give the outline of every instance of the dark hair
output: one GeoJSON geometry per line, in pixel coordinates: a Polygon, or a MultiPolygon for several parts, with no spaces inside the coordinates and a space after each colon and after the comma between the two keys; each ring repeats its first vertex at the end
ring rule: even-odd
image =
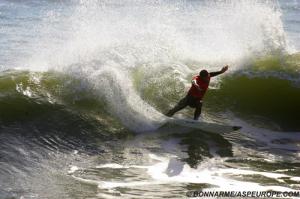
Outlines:
{"type": "Polygon", "coordinates": [[[201,70],[199,74],[201,78],[209,77],[208,76],[208,71],[206,70],[201,70]]]}

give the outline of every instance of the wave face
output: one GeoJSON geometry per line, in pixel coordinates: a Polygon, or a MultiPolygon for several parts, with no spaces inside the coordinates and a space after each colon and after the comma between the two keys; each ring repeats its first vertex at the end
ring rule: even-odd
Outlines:
{"type": "MultiPolygon", "coordinates": [[[[56,110],[68,111],[75,115],[85,115],[93,118],[106,117],[129,129],[139,132],[149,129],[156,129],[163,124],[164,118],[162,114],[178,102],[185,94],[190,85],[189,80],[192,76],[174,71],[174,67],[158,67],[149,72],[149,65],[132,69],[127,75],[126,79],[131,82],[129,87],[127,82],[116,71],[113,75],[112,69],[98,70],[99,74],[95,75],[93,82],[88,79],[60,72],[33,72],[21,70],[11,70],[2,72],[0,82],[2,86],[1,91],[1,121],[30,120],[41,115],[50,115],[56,110]],[[146,126],[152,122],[158,126],[146,126]],[[156,119],[152,114],[158,114],[156,119]]],[[[298,123],[299,111],[297,104],[300,98],[298,66],[300,62],[299,55],[295,54],[282,57],[268,57],[256,59],[252,66],[246,69],[233,71],[221,79],[213,79],[211,87],[205,98],[204,114],[218,119],[218,113],[229,111],[251,121],[256,122],[255,118],[261,119],[265,118],[275,123],[285,131],[298,131],[300,127],[298,123]]],[[[182,111],[188,118],[192,110],[182,111]]],[[[89,63],[88,67],[96,63],[89,63]]]]}
{"type": "MultiPolygon", "coordinates": [[[[189,190],[258,190],[293,191],[298,190],[300,170],[299,160],[300,122],[300,63],[298,35],[299,25],[299,1],[254,1],[250,0],[236,1],[151,1],[139,0],[109,1],[103,0],[41,1],[29,0],[23,1],[0,2],[0,68],[0,196],[6,198],[111,198],[117,196],[129,198],[141,195],[145,198],[180,198],[189,190]],[[231,66],[227,73],[213,79],[205,97],[202,116],[204,120],[233,125],[239,125],[244,128],[236,132],[215,134],[167,124],[164,114],[184,96],[190,85],[191,77],[204,68],[210,71],[217,71],[226,63],[231,66]]],[[[190,118],[194,111],[187,107],[175,116],[190,118]]]]}

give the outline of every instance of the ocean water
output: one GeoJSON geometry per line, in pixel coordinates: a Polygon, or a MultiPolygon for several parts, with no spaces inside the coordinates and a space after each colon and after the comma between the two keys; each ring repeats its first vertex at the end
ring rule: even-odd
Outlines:
{"type": "MultiPolygon", "coordinates": [[[[222,191],[299,191],[300,183],[300,0],[261,0],[224,1],[160,0],[155,1],[137,0],[112,1],[95,0],[0,0],[0,198],[124,198],[186,198],[186,193],[193,190],[222,191]],[[169,124],[164,114],[184,96],[190,85],[190,79],[202,69],[215,72],[227,63],[230,67],[228,72],[213,79],[204,100],[202,120],[228,125],[243,126],[240,130],[229,133],[212,133],[169,124]]],[[[193,110],[188,108],[176,114],[178,118],[192,118],[193,110]]]]}

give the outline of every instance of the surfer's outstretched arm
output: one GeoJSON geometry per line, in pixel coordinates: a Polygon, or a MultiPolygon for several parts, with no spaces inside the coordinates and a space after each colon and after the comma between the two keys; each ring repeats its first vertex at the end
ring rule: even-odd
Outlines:
{"type": "Polygon", "coordinates": [[[222,74],[228,70],[228,65],[224,66],[220,71],[214,72],[210,72],[209,75],[210,73],[210,77],[212,77],[222,74]]]}

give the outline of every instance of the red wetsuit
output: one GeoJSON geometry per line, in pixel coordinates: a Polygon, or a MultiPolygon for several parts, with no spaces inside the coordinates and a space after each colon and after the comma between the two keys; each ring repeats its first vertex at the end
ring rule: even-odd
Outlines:
{"type": "Polygon", "coordinates": [[[201,89],[201,90],[200,92],[194,84],[192,84],[192,85],[188,92],[188,95],[190,95],[197,99],[197,100],[201,100],[204,96],[208,88],[210,80],[210,77],[206,77],[208,78],[208,81],[203,81],[199,75],[196,76],[192,78],[194,79],[191,80],[196,80],[197,83],[201,89]]]}

